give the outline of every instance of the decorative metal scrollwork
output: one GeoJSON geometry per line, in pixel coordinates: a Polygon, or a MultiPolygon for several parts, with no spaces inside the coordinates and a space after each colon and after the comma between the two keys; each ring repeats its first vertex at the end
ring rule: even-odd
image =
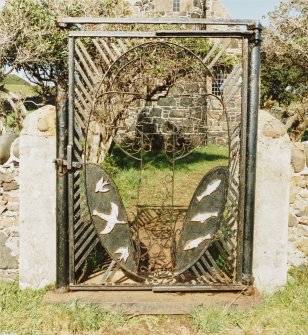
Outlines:
{"type": "MultiPolygon", "coordinates": [[[[184,47],[174,43],[157,41],[137,45],[122,55],[113,63],[105,74],[97,91],[88,123],[94,122],[100,126],[103,140],[106,144],[112,141],[122,152],[140,163],[142,170],[144,156],[152,150],[159,140],[163,152],[170,165],[170,171],[160,183],[166,187],[166,196],[160,206],[141,206],[139,194],[136,214],[130,219],[112,178],[105,170],[96,165],[89,164],[89,154],[85,151],[87,198],[93,221],[102,244],[113,260],[123,271],[140,280],[148,282],[175,282],[185,271],[194,266],[213,243],[219,239],[220,226],[225,209],[228,186],[228,169],[224,167],[217,168],[207,173],[197,188],[188,208],[181,207],[174,204],[174,173],[177,162],[184,158],[205,142],[207,131],[206,121],[207,109],[207,99],[212,98],[217,100],[220,111],[218,117],[226,117],[226,112],[221,98],[207,93],[206,77],[213,76],[198,56],[184,47]],[[159,127],[145,118],[140,118],[141,111],[147,108],[147,103],[154,105],[159,101],[169,96],[172,90],[180,92],[177,97],[184,105],[193,100],[201,99],[203,103],[194,114],[187,117],[187,111],[182,107],[183,115],[160,123],[159,127]],[[199,83],[198,90],[189,94],[180,94],[185,90],[182,86],[186,81],[199,83]]],[[[89,148],[90,135],[86,141],[89,148]]],[[[142,172],[139,185],[142,181],[142,172]]]]}

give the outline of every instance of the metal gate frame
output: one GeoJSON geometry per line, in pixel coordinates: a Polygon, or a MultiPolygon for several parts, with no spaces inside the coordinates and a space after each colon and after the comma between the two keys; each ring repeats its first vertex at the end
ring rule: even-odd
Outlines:
{"type": "MultiPolygon", "coordinates": [[[[80,169],[80,164],[73,161],[72,149],[74,145],[74,84],[74,38],[79,37],[87,37],[156,38],[199,37],[241,38],[245,47],[243,47],[242,121],[242,139],[246,138],[241,149],[242,156],[246,158],[245,166],[240,166],[240,172],[243,179],[240,191],[240,201],[242,205],[239,209],[242,233],[242,243],[240,252],[241,258],[238,265],[241,278],[236,285],[213,287],[192,286],[191,291],[218,290],[240,290],[253,284],[252,262],[253,254],[254,210],[255,200],[256,156],[257,138],[257,120],[259,105],[260,54],[262,26],[258,22],[251,20],[196,19],[155,19],[143,18],[139,19],[127,18],[65,18],[58,21],[58,26],[62,28],[68,28],[73,25],[92,24],[119,24],[123,25],[134,24],[145,24],[156,25],[160,24],[191,25],[199,26],[200,30],[142,32],[126,31],[69,31],[69,81],[68,88],[58,87],[57,100],[57,230],[57,269],[56,286],[59,291],[82,289],[82,286],[74,285],[71,272],[72,254],[72,205],[69,200],[72,196],[72,179],[73,169],[80,169]],[[217,26],[226,26],[233,28],[225,31],[216,30],[210,31],[201,29],[217,26]]],[[[92,289],[99,289],[97,286],[92,289]]],[[[137,289],[142,290],[142,286],[137,289]]]]}

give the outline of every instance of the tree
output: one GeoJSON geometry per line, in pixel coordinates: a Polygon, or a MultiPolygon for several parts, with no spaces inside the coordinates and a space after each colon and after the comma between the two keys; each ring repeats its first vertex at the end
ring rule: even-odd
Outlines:
{"type": "Polygon", "coordinates": [[[262,101],[263,105],[272,100],[277,101],[281,104],[288,106],[294,101],[298,102],[298,108],[293,112],[288,111],[286,115],[288,119],[287,123],[292,141],[299,141],[308,126],[308,19],[308,4],[306,0],[286,0],[280,4],[278,8],[269,14],[270,23],[269,27],[265,31],[265,39],[263,44],[262,59],[262,101]]]}
{"type": "Polygon", "coordinates": [[[60,29],[56,26],[56,21],[59,17],[76,16],[86,16],[90,17],[109,16],[120,16],[127,13],[127,7],[124,0],[69,0],[65,1],[57,0],[6,0],[0,12],[0,90],[10,104],[15,113],[20,112],[23,117],[27,112],[24,106],[17,96],[5,89],[3,83],[6,76],[14,70],[25,72],[31,82],[37,85],[40,89],[40,94],[46,99],[55,97],[56,86],[67,81],[67,31],[60,29]]]}

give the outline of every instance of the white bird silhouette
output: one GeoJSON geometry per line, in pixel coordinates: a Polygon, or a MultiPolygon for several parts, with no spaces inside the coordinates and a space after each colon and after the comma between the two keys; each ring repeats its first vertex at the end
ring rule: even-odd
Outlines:
{"type": "Polygon", "coordinates": [[[191,221],[195,222],[199,222],[203,223],[208,220],[208,219],[212,217],[216,217],[218,216],[218,212],[211,212],[209,213],[199,213],[192,218],[191,221]]]}
{"type": "Polygon", "coordinates": [[[128,247],[122,247],[118,248],[115,252],[115,253],[121,254],[118,258],[118,260],[123,260],[123,261],[125,264],[129,256],[129,254],[128,247]]]}
{"type": "Polygon", "coordinates": [[[125,221],[118,220],[118,214],[119,210],[117,205],[115,203],[111,202],[111,213],[109,214],[99,213],[98,211],[94,210],[93,213],[94,216],[98,216],[99,217],[107,222],[107,224],[105,228],[100,234],[107,234],[111,232],[116,224],[124,224],[127,222],[125,221]]]}
{"type": "Polygon", "coordinates": [[[203,236],[193,240],[189,240],[185,245],[184,248],[185,252],[186,250],[190,250],[196,248],[204,241],[212,238],[212,235],[210,234],[205,235],[207,236],[203,236]]]}
{"type": "Polygon", "coordinates": [[[97,182],[95,190],[95,193],[100,192],[105,193],[109,191],[111,189],[104,187],[107,185],[109,185],[109,183],[104,181],[104,177],[103,177],[97,182]]]}
{"type": "Polygon", "coordinates": [[[205,191],[198,196],[197,197],[198,201],[200,202],[203,198],[213,193],[219,186],[221,182],[221,180],[217,179],[215,179],[208,185],[205,191]]]}

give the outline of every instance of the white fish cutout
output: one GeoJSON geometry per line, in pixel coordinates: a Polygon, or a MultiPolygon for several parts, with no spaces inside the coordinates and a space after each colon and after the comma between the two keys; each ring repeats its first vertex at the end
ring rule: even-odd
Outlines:
{"type": "Polygon", "coordinates": [[[192,218],[191,221],[195,222],[199,222],[203,223],[209,219],[209,218],[216,217],[218,216],[218,212],[211,212],[207,213],[199,213],[192,218]]]}
{"type": "Polygon", "coordinates": [[[128,247],[122,247],[118,248],[115,252],[116,254],[120,254],[120,257],[119,255],[118,260],[123,260],[123,261],[125,264],[129,256],[129,254],[128,247]]]}
{"type": "Polygon", "coordinates": [[[212,235],[210,234],[205,235],[207,236],[200,237],[196,239],[192,240],[190,240],[185,244],[184,248],[185,252],[186,250],[190,250],[196,248],[204,241],[212,238],[212,235]]]}
{"type": "Polygon", "coordinates": [[[209,183],[209,184],[204,192],[198,196],[197,195],[197,200],[200,202],[204,197],[208,196],[214,192],[219,186],[221,184],[221,180],[220,179],[216,179],[209,183]]]}
{"type": "Polygon", "coordinates": [[[107,222],[107,224],[105,228],[100,234],[107,234],[111,232],[116,224],[124,224],[127,222],[118,220],[118,214],[119,210],[117,205],[115,203],[111,202],[111,213],[109,214],[100,213],[95,210],[93,211],[93,215],[99,217],[107,222]]]}
{"type": "Polygon", "coordinates": [[[104,181],[104,177],[102,177],[97,183],[96,185],[95,192],[96,193],[100,192],[105,193],[109,191],[110,191],[110,189],[105,187],[107,185],[109,185],[109,183],[104,181]]]}

